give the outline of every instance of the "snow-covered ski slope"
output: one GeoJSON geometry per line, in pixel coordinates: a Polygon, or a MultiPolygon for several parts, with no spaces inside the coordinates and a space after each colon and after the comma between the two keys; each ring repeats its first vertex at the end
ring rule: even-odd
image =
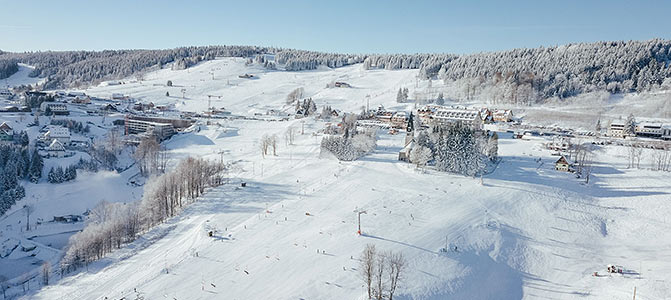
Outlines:
{"type": "Polygon", "coordinates": [[[24,64],[18,64],[19,70],[14,74],[7,78],[0,80],[0,88],[5,88],[23,85],[29,85],[38,84],[44,82],[44,79],[38,78],[29,77],[29,75],[35,68],[31,66],[24,64]]]}
{"type": "MultiPolygon", "coordinates": [[[[626,149],[610,145],[597,149],[593,178],[587,186],[570,174],[554,171],[555,156],[540,147],[542,139],[514,139],[501,133],[499,151],[502,160],[495,171],[481,179],[423,170],[396,160],[404,137],[382,134],[375,152],[355,162],[341,162],[319,154],[320,137],[312,134],[323,125],[315,120],[274,122],[237,120],[201,127],[200,131],[176,136],[166,143],[174,159],[198,156],[235,162],[231,183],[211,190],[182,214],[104,259],[25,298],[36,299],[135,299],[139,296],[149,299],[365,299],[357,258],[366,244],[375,244],[378,249],[400,251],[407,257],[410,265],[395,299],[629,299],[636,286],[638,299],[663,299],[671,288],[671,222],[668,205],[671,174],[626,168],[626,149]],[[305,135],[298,135],[295,146],[281,144],[277,156],[260,157],[258,141],[265,133],[282,135],[289,126],[297,128],[305,125],[305,135]],[[625,274],[606,275],[606,264],[621,265],[625,274]],[[361,219],[363,236],[357,235],[357,208],[368,211],[361,219]],[[458,250],[441,254],[446,241],[458,250]],[[207,237],[208,230],[215,230],[215,237],[207,237]],[[597,270],[602,277],[591,276],[597,270]]],[[[185,71],[162,70],[145,75],[145,82],[89,89],[89,94],[123,92],[155,102],[174,103],[182,110],[203,110],[207,105],[207,93],[224,93],[221,105],[239,114],[283,107],[285,94],[300,85],[320,104],[326,103],[345,110],[358,110],[368,93],[371,105],[395,106],[395,93],[399,86],[414,83],[413,71],[362,71],[356,66],[333,70],[260,73],[260,79],[238,80],[236,74],[256,72],[239,61],[229,59],[206,63],[185,71]],[[208,78],[216,65],[240,69],[229,73],[231,85],[212,86],[202,87],[197,83],[208,78]],[[171,79],[174,85],[192,85],[186,100],[165,98],[166,88],[151,85],[171,79]],[[345,75],[353,89],[324,89],[327,83],[345,75]]]]}
{"type": "Polygon", "coordinates": [[[383,104],[387,110],[409,110],[417,105],[413,101],[416,94],[436,97],[439,92],[445,92],[446,104],[480,107],[484,106],[514,109],[515,115],[539,125],[565,126],[592,131],[597,118],[604,124],[613,119],[624,118],[632,112],[639,121],[644,120],[671,123],[671,102],[668,90],[638,94],[634,93],[613,95],[603,92],[589,93],[566,99],[548,99],[545,104],[537,106],[516,105],[503,103],[491,104],[492,99],[485,94],[467,102],[467,85],[444,84],[441,80],[422,80],[417,78],[418,70],[363,70],[360,64],[332,69],[324,67],[311,71],[291,72],[266,70],[257,64],[245,65],[246,60],[241,58],[222,58],[204,62],[185,70],[173,71],[169,67],[144,74],[138,82],[138,76],[120,81],[125,84],[92,87],[83,91],[91,95],[110,98],[113,93],[125,94],[145,102],[152,102],[158,105],[173,105],[180,110],[201,112],[208,107],[208,98],[211,106],[218,108],[223,107],[236,114],[266,113],[269,109],[282,110],[293,113],[293,108],[285,104],[286,97],[294,88],[305,88],[304,97],[312,97],[318,106],[327,105],[344,111],[357,112],[367,105],[373,109],[383,104]],[[411,103],[398,104],[395,100],[399,88],[409,88],[411,103]],[[337,81],[348,83],[352,88],[326,88],[327,84],[331,84],[337,81]],[[246,74],[255,75],[250,79],[242,79],[237,76],[246,74]],[[173,87],[165,86],[169,80],[173,82],[173,87]]]}
{"type": "Polygon", "coordinates": [[[417,70],[401,70],[395,71],[379,70],[363,71],[360,64],[336,69],[322,68],[317,70],[297,72],[269,71],[255,64],[246,67],[244,58],[226,58],[205,62],[184,70],[174,71],[168,68],[145,74],[140,82],[136,77],[122,81],[126,84],[93,87],[83,91],[89,94],[108,98],[114,93],[121,93],[135,98],[143,102],[152,102],[159,105],[175,105],[176,109],[201,112],[208,107],[208,95],[212,95],[211,105],[217,108],[224,107],[234,113],[264,113],[269,109],[285,108],[286,96],[294,89],[301,87],[305,88],[304,97],[312,97],[320,105],[327,104],[345,111],[358,111],[369,102],[371,108],[375,108],[380,104],[391,104],[395,99],[398,88],[414,84],[417,70]],[[352,88],[326,88],[326,84],[341,81],[351,84],[352,88]],[[245,74],[252,74],[254,78],[246,79],[238,77],[245,74]],[[172,81],[173,87],[166,86],[168,80],[172,81]],[[166,91],[170,96],[166,98],[166,91]]]}

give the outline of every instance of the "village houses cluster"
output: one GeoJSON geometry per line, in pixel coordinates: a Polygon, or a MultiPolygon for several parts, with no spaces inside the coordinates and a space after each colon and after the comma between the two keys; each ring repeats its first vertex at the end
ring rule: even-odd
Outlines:
{"type": "MultiPolygon", "coordinates": [[[[514,119],[512,110],[506,109],[472,108],[435,105],[422,106],[415,111],[415,115],[420,122],[421,126],[427,128],[433,126],[438,126],[453,122],[460,122],[468,125],[475,129],[482,129],[482,125],[498,122],[512,122],[514,119]]],[[[408,123],[409,115],[406,111],[386,111],[384,107],[380,107],[370,113],[367,118],[363,118],[359,120],[359,125],[366,127],[374,127],[387,128],[393,130],[405,130],[408,123]]]]}
{"type": "Polygon", "coordinates": [[[615,120],[610,123],[608,130],[608,136],[613,137],[618,137],[623,138],[636,136],[668,140],[671,140],[671,124],[667,124],[648,122],[630,122],[615,120]]]}

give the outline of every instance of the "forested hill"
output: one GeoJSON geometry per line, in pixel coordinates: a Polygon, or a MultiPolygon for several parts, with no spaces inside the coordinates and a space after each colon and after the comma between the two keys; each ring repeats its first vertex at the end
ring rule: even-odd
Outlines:
{"type": "Polygon", "coordinates": [[[16,60],[10,59],[3,59],[4,55],[2,55],[7,53],[0,50],[0,79],[4,79],[10,76],[16,72],[18,71],[18,66],[16,60]]]}
{"type": "Polygon", "coordinates": [[[671,58],[671,40],[650,40],[644,41],[583,43],[544,48],[518,49],[507,51],[475,54],[462,56],[443,64],[440,69],[438,76],[446,82],[464,80],[468,80],[471,87],[508,86],[515,93],[531,101],[555,97],[563,98],[585,92],[600,90],[606,90],[612,93],[625,92],[640,92],[656,88],[663,84],[667,85],[671,84],[671,69],[669,65],[671,58]]]}
{"type": "Polygon", "coordinates": [[[255,57],[255,61],[269,68],[291,71],[315,69],[319,66],[338,67],[360,63],[367,69],[418,69],[421,78],[443,79],[447,83],[464,83],[468,90],[467,95],[494,89],[517,102],[537,102],[550,97],[562,98],[590,91],[605,90],[613,93],[643,91],[658,87],[663,84],[671,84],[669,62],[671,58],[671,41],[657,39],[645,41],[582,43],[559,46],[481,53],[461,56],[446,54],[406,54],[370,55],[339,54],[255,46],[222,46],[188,47],[164,50],[124,50],[6,53],[0,56],[0,76],[11,74],[17,61],[35,66],[32,76],[48,77],[44,89],[91,85],[104,80],[124,78],[174,61],[173,68],[182,69],[203,60],[208,60],[218,56],[239,57],[255,57]],[[269,60],[257,54],[273,54],[275,58],[269,60]]]}

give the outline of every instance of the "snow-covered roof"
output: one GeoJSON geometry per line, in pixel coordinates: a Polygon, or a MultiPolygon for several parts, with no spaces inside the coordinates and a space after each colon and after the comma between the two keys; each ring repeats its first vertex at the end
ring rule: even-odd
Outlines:
{"type": "Polygon", "coordinates": [[[661,123],[643,122],[642,122],[637,125],[637,126],[642,127],[647,127],[660,128],[664,125],[661,123]]]}
{"type": "Polygon", "coordinates": [[[59,140],[55,139],[51,142],[51,143],[48,148],[48,151],[64,151],[65,149],[65,148],[61,142],[59,140]]]}
{"type": "Polygon", "coordinates": [[[55,127],[51,127],[45,135],[46,137],[51,138],[61,138],[70,137],[70,133],[68,128],[60,126],[53,126],[55,127]]]}
{"type": "Polygon", "coordinates": [[[13,130],[6,122],[2,122],[2,124],[0,124],[0,130],[8,131],[12,131],[13,130]]]}
{"type": "Polygon", "coordinates": [[[568,162],[564,156],[561,156],[556,162],[556,164],[568,164],[568,162]]]}
{"type": "Polygon", "coordinates": [[[438,109],[434,115],[435,118],[444,119],[462,120],[471,121],[475,120],[479,118],[479,111],[474,110],[446,109],[438,109]]]}
{"type": "Polygon", "coordinates": [[[44,102],[40,105],[40,109],[43,111],[47,109],[47,106],[50,110],[55,111],[67,111],[67,107],[66,105],[62,103],[50,102],[44,102]]]}

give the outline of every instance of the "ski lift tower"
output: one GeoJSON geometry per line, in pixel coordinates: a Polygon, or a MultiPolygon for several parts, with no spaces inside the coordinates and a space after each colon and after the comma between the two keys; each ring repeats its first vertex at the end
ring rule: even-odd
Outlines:
{"type": "Polygon", "coordinates": [[[211,102],[212,97],[219,98],[217,99],[221,100],[223,96],[219,95],[208,95],[210,94],[207,95],[208,99],[208,110],[211,110],[212,109],[211,102]]]}
{"type": "Polygon", "coordinates": [[[358,219],[358,229],[357,234],[361,235],[362,233],[361,228],[361,224],[360,217],[361,219],[361,214],[367,214],[367,211],[363,210],[355,209],[354,212],[357,213],[358,219]]]}

